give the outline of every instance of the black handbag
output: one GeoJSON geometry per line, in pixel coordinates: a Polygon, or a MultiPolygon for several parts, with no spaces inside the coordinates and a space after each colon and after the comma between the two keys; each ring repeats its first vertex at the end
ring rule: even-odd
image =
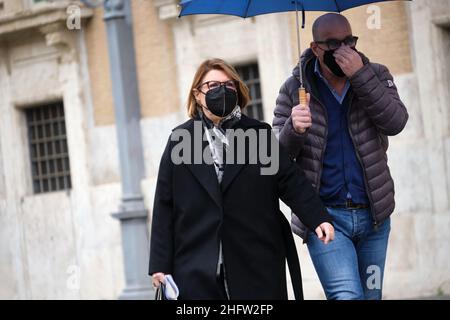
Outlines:
{"type": "Polygon", "coordinates": [[[165,293],[166,287],[165,289],[165,284],[161,283],[160,284],[156,289],[155,298],[155,300],[167,300],[166,297],[165,293]]]}

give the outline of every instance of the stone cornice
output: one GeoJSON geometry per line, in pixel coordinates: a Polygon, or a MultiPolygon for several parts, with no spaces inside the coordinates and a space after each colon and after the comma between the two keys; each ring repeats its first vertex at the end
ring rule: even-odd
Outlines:
{"type": "Polygon", "coordinates": [[[67,20],[68,16],[67,8],[74,4],[80,7],[80,16],[81,20],[89,18],[93,15],[93,10],[82,5],[79,1],[75,1],[64,0],[60,1],[45,3],[41,3],[23,11],[16,13],[0,17],[0,39],[12,34],[25,33],[34,29],[39,31],[44,26],[57,23],[66,25],[65,24],[67,20]]]}
{"type": "Polygon", "coordinates": [[[165,20],[172,19],[178,17],[179,13],[179,9],[178,7],[179,1],[177,0],[153,0],[154,4],[154,5],[158,10],[158,15],[160,19],[161,20],[165,20]]]}
{"type": "Polygon", "coordinates": [[[440,27],[446,28],[450,27],[450,15],[442,15],[444,16],[439,16],[432,19],[432,20],[434,24],[440,27]]]}

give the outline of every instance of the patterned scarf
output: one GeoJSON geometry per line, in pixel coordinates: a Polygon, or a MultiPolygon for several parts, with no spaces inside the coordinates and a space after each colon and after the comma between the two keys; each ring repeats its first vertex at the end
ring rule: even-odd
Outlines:
{"type": "Polygon", "coordinates": [[[209,144],[212,157],[214,161],[215,168],[219,183],[221,183],[223,176],[225,164],[225,156],[229,146],[228,136],[227,138],[226,134],[226,130],[232,128],[240,121],[241,117],[241,110],[239,106],[236,106],[234,110],[226,117],[220,120],[219,124],[216,127],[213,122],[205,116],[201,109],[198,110],[200,119],[202,120],[204,126],[207,139],[209,144]]]}

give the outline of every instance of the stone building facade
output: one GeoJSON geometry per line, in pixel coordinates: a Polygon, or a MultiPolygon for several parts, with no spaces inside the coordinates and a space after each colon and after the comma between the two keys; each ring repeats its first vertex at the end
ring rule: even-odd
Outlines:
{"type": "MultiPolygon", "coordinates": [[[[120,176],[114,111],[103,10],[85,7],[78,1],[0,0],[0,299],[115,299],[124,286],[124,272],[119,223],[111,217],[120,203],[120,176]],[[80,28],[70,28],[68,22],[73,13],[79,16],[80,28]],[[37,163],[60,174],[45,175],[37,163]],[[39,126],[52,137],[39,139],[39,126]],[[39,143],[50,146],[36,156],[39,143]],[[63,150],[52,149],[59,143],[63,150]],[[47,125],[57,128],[46,131],[47,125]]],[[[345,12],[360,40],[358,48],[372,60],[387,65],[394,75],[400,94],[410,112],[410,120],[403,134],[390,139],[389,161],[396,184],[397,209],[393,217],[385,281],[385,298],[403,298],[450,292],[450,203],[450,77],[450,0],[417,0],[410,3],[394,2],[362,7],[345,12]]],[[[252,88],[253,114],[270,123],[279,87],[289,75],[297,60],[295,18],[291,13],[267,15],[245,19],[223,16],[204,16],[177,18],[177,0],[131,0],[137,68],[141,106],[141,125],[145,165],[145,178],[142,182],[142,189],[151,220],[152,204],[159,159],[171,129],[186,119],[187,91],[197,66],[206,58],[220,57],[236,65],[252,88]]],[[[324,297],[306,249],[298,240],[297,244],[303,269],[305,296],[310,299],[320,299],[324,297]]],[[[311,24],[320,13],[307,13],[306,27],[302,32],[302,47],[306,48],[311,40],[311,24]]]]}

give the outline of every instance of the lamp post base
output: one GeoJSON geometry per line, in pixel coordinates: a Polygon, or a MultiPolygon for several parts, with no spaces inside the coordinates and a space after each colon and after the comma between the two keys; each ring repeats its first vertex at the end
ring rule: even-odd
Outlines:
{"type": "MultiPolygon", "coordinates": [[[[120,300],[154,300],[155,294],[155,290],[151,287],[132,287],[130,288],[125,288],[121,293],[118,298],[120,300]]],[[[151,281],[149,277],[149,282],[152,282],[151,281]]]]}
{"type": "Polygon", "coordinates": [[[149,242],[148,235],[147,214],[143,202],[139,201],[134,209],[130,203],[122,203],[122,211],[111,215],[121,222],[122,244],[125,268],[125,287],[119,296],[119,300],[153,300],[155,293],[152,286],[152,278],[148,275],[149,255],[149,242]],[[129,208],[124,210],[124,206],[129,208]]]}

